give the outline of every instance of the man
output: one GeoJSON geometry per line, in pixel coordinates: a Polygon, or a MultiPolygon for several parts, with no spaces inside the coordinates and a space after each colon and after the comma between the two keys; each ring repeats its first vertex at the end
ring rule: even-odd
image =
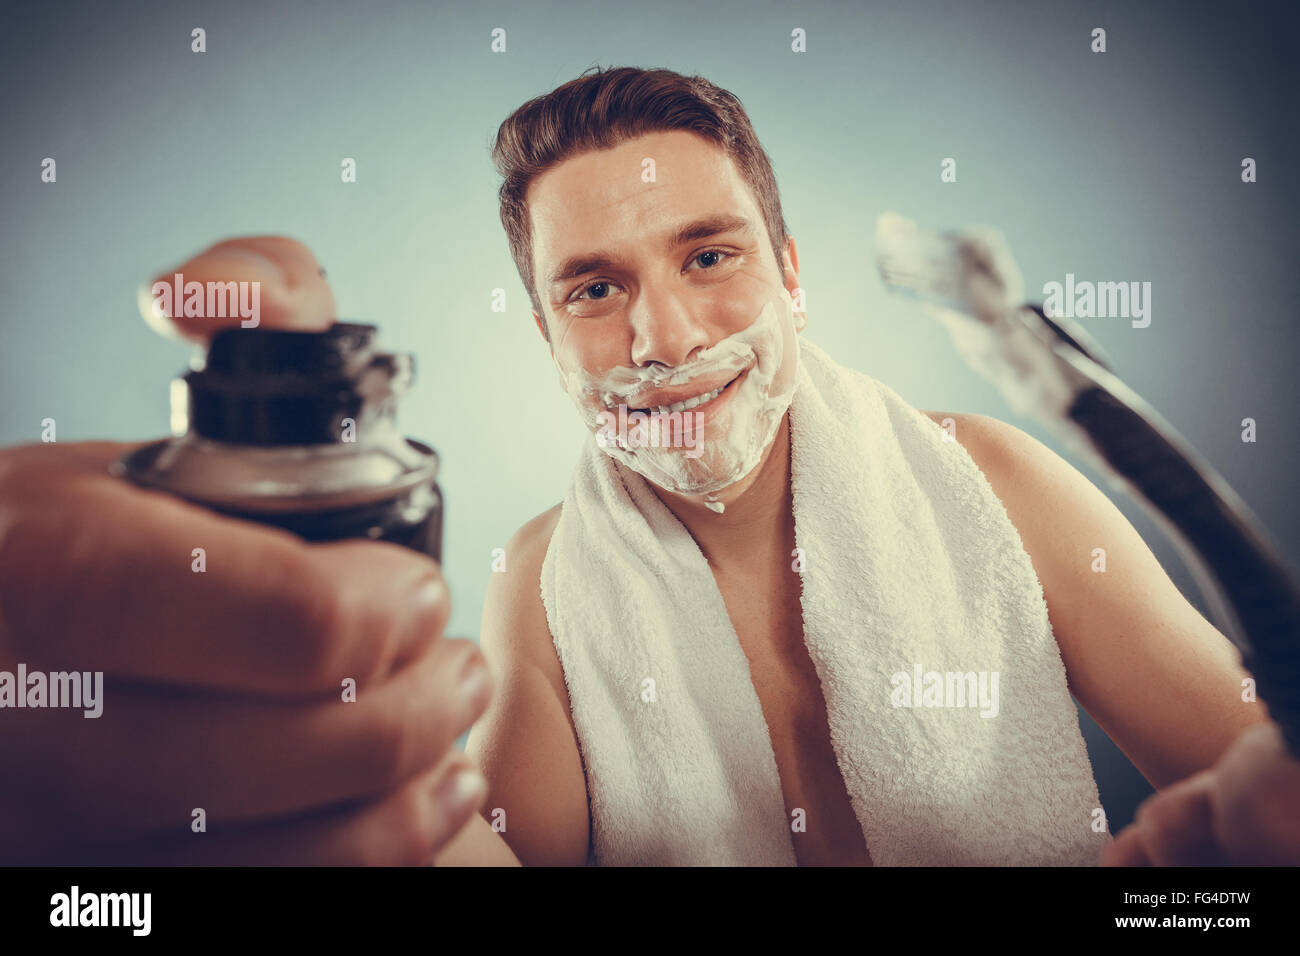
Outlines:
{"type": "MultiPolygon", "coordinates": [[[[526,524],[509,544],[510,574],[493,576],[481,636],[496,693],[484,714],[484,686],[467,679],[478,655],[441,637],[447,602],[435,567],[418,556],[369,542],[308,547],[271,530],[231,522],[104,478],[103,467],[122,447],[86,446],[19,448],[0,454],[0,646],[6,662],[25,659],[105,671],[122,681],[101,723],[71,725],[31,711],[0,724],[0,747],[8,764],[39,768],[5,794],[4,844],[28,859],[85,859],[91,845],[106,859],[167,862],[402,862],[584,864],[593,852],[589,788],[562,665],[538,588],[561,508],[526,524]],[[470,787],[456,805],[454,737],[478,717],[468,748],[488,779],[486,800],[470,787]],[[187,827],[192,807],[208,805],[221,840],[195,840],[187,827]],[[330,693],[346,675],[359,677],[359,703],[342,709],[330,693]],[[194,576],[187,561],[194,541],[208,542],[208,573],[194,576]]],[[[507,120],[496,153],[508,173],[501,204],[511,246],[563,384],[616,368],[672,370],[747,329],[767,305],[798,289],[798,249],[785,232],[771,170],[737,101],[705,82],[656,71],[616,70],[583,77],[507,120]],[[569,103],[544,130],[535,124],[557,100],[569,103]],[[723,144],[699,132],[711,111],[723,144]],[[698,121],[692,133],[672,123],[688,112],[698,121]],[[656,163],[653,181],[642,178],[647,156],[656,163]]],[[[1185,602],[1128,523],[1083,476],[1018,430],[982,416],[925,413],[955,422],[955,435],[1002,501],[1040,580],[1071,691],[1158,788],[1206,771],[1264,715],[1235,696],[1242,674],[1230,645],[1185,602]],[[1125,574],[1092,574],[1087,557],[1100,540],[1125,574]]],[[[788,562],[796,531],[790,502],[790,416],[782,414],[752,467],[716,491],[696,494],[659,486],[654,491],[704,554],[747,658],[771,738],[784,803],[806,812],[807,826],[792,843],[798,863],[870,863],[871,854],[836,762],[818,676],[803,644],[799,587],[788,562]]],[[[311,254],[290,240],[263,238],[220,243],[180,268],[188,279],[262,281],[264,325],[320,329],[334,318],[333,300],[311,254]]],[[[1186,823],[1159,831],[1207,834],[1204,776],[1186,823]]],[[[1250,837],[1211,839],[1220,853],[1251,853],[1250,837]]],[[[175,318],[182,333],[201,338],[214,323],[175,318]]],[[[781,341],[794,342],[793,312],[777,319],[781,341]]],[[[1271,752],[1268,767],[1290,770],[1271,752]]]]}
{"type": "MultiPolygon", "coordinates": [[[[575,371],[659,365],[672,368],[745,326],[765,299],[798,290],[798,253],[785,231],[772,172],[737,101],[709,84],[662,72],[616,70],[574,81],[518,111],[500,128],[495,155],[503,175],[502,215],[521,274],[533,298],[535,319],[566,384],[575,371]],[[649,157],[658,173],[651,184],[642,175],[649,157]]],[[[1241,672],[1231,647],[1179,594],[1135,532],[1102,494],[1058,457],[1014,428],[981,416],[926,413],[956,421],[956,434],[1001,497],[1042,582],[1072,692],[1156,786],[1163,787],[1211,765],[1242,730],[1265,720],[1258,708],[1237,703],[1241,672]],[[1087,559],[1098,541],[1126,568],[1122,574],[1094,574],[1087,559]]],[[[790,506],[787,415],[757,466],[715,495],[683,494],[659,483],[655,491],[704,552],[746,653],[769,726],[787,807],[807,808],[808,829],[794,841],[800,863],[862,863],[870,860],[830,744],[820,685],[802,639],[797,577],[788,570],[794,539],[790,506]]],[[[557,507],[525,526],[510,545],[513,573],[493,579],[481,637],[500,691],[469,742],[492,784],[485,806],[505,810],[507,845],[522,862],[582,863],[591,848],[588,793],[565,680],[536,582],[561,511],[557,507]]],[[[494,860],[500,837],[476,818],[442,861],[494,860]]]]}

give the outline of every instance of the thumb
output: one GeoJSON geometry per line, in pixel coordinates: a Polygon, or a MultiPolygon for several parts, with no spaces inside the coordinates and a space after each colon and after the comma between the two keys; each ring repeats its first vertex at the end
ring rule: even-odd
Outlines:
{"type": "Polygon", "coordinates": [[[225,240],[139,286],[136,303],[147,324],[165,337],[204,343],[220,329],[260,327],[309,331],[323,331],[335,321],[336,310],[332,292],[317,261],[305,245],[286,237],[262,236],[225,240]]]}

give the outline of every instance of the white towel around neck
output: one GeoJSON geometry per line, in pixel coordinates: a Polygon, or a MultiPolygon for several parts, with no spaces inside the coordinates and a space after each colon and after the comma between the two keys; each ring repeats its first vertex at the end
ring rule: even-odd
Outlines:
{"type": "MultiPolygon", "coordinates": [[[[1106,841],[1099,797],[1039,581],[1005,509],[964,447],[880,381],[837,364],[805,338],[790,414],[792,487],[797,546],[804,552],[801,596],[806,645],[821,680],[835,755],[875,865],[1094,865],[1106,841]],[[913,674],[921,672],[998,673],[998,714],[982,718],[979,707],[897,707],[896,673],[913,674]]],[[[767,725],[743,652],[711,570],[691,535],[638,474],[612,460],[592,439],[584,450],[542,566],[541,587],[549,627],[562,665],[587,779],[593,832],[590,862],[600,865],[795,865],[792,830],[767,725]]]]}

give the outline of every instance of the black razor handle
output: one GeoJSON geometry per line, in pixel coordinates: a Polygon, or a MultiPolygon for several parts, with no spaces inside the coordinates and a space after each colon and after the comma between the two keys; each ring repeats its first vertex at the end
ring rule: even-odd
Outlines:
{"type": "Polygon", "coordinates": [[[1197,467],[1188,447],[1173,430],[1157,428],[1149,419],[1101,386],[1081,390],[1068,410],[1068,417],[1086,433],[1095,451],[1172,525],[1186,556],[1210,574],[1230,608],[1229,627],[1241,650],[1244,665],[1256,679],[1260,697],[1267,702],[1271,718],[1279,725],[1292,755],[1300,756],[1300,579],[1246,509],[1214,473],[1197,467]]]}

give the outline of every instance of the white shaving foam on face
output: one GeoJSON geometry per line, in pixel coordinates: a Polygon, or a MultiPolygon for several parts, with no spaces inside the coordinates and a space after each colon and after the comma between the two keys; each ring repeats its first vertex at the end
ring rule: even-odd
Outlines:
{"type": "MultiPolygon", "coordinates": [[[[649,389],[698,381],[712,383],[722,376],[745,373],[719,409],[696,437],[702,452],[691,457],[680,447],[629,447],[611,442],[601,443],[605,452],[663,489],[685,495],[713,495],[750,474],[768,448],[794,395],[796,376],[791,373],[789,384],[780,393],[773,393],[773,382],[783,362],[784,327],[775,303],[769,302],[749,327],[704,350],[690,364],[669,368],[617,367],[595,377],[584,370],[570,370],[566,376],[567,392],[590,429],[596,430],[603,416],[644,395],[649,389]]],[[[792,303],[787,293],[782,300],[787,322],[792,321],[792,303]]],[[[705,502],[712,511],[722,513],[723,505],[715,500],[705,502]]],[[[796,335],[793,359],[798,362],[798,340],[796,335]]]]}

